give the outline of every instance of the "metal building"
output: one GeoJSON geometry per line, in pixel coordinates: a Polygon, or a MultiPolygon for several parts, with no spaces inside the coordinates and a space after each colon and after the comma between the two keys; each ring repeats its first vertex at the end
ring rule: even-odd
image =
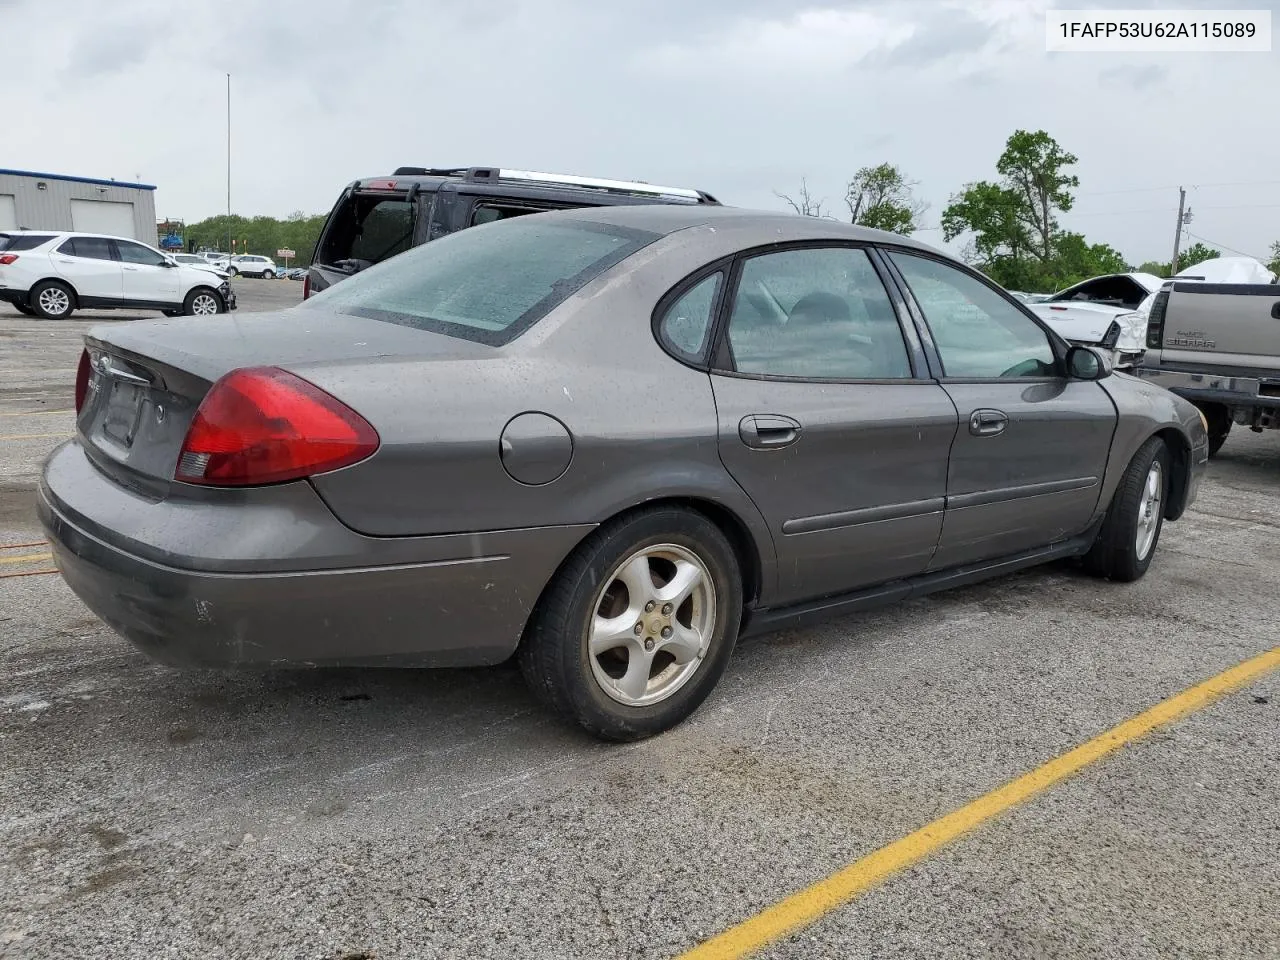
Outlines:
{"type": "Polygon", "coordinates": [[[17,170],[0,169],[0,229],[79,231],[127,237],[154,245],[157,239],[154,196],[155,186],[17,170]]]}

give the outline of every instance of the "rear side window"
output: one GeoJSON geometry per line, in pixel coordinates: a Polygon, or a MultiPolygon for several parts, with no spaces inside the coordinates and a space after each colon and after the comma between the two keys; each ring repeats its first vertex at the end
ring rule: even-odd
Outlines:
{"type": "Polygon", "coordinates": [[[669,350],[689,362],[698,362],[706,344],[711,326],[723,273],[716,272],[701,280],[677,299],[667,310],[660,321],[659,335],[669,350]]]}
{"type": "Polygon", "coordinates": [[[399,197],[370,196],[357,193],[344,199],[333,215],[320,245],[319,261],[330,265],[345,260],[360,260],[367,265],[381,262],[406,250],[411,246],[416,218],[416,204],[399,197]]]}
{"type": "Polygon", "coordinates": [[[52,235],[0,235],[0,251],[9,251],[14,252],[31,250],[53,239],[52,235]]]}
{"type": "Polygon", "coordinates": [[[464,230],[420,246],[393,261],[359,273],[307,300],[303,308],[321,308],[495,345],[505,344],[589,281],[658,238],[656,234],[617,226],[583,222],[547,221],[543,218],[519,218],[511,221],[464,230]]]}
{"type": "Polygon", "coordinates": [[[58,252],[71,256],[88,259],[107,260],[115,259],[111,246],[111,241],[105,238],[95,237],[75,237],[67,240],[58,248],[58,252]]]}
{"type": "Polygon", "coordinates": [[[471,219],[471,225],[478,225],[495,221],[542,212],[553,208],[545,208],[526,205],[495,202],[476,203],[471,219]]]}
{"type": "Polygon", "coordinates": [[[798,249],[754,256],[744,263],[730,314],[728,336],[736,372],[752,375],[834,380],[904,379],[912,376],[905,342],[892,303],[864,249],[838,247],[798,249]]]}

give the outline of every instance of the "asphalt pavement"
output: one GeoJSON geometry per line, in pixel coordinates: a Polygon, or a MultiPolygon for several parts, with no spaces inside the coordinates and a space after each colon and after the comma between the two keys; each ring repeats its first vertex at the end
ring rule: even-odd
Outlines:
{"type": "MultiPolygon", "coordinates": [[[[1275,614],[1280,577],[1280,434],[1232,434],[1188,517],[1165,528],[1152,571],[1136,585],[1102,584],[1064,564],[743,644],[714,695],[689,721],[662,737],[622,747],[599,744],[536,706],[515,670],[182,672],[152,664],[107,629],[47,569],[31,505],[41,459],[71,430],[72,383],[86,318],[47,324],[0,307],[0,576],[0,599],[0,957],[464,958],[663,958],[679,953],[1192,685],[1280,644],[1275,614]]],[[[772,958],[1280,957],[1280,679],[1275,672],[1091,765],[761,952],[772,958]]],[[[302,284],[237,280],[243,312],[296,302],[302,284]]]]}

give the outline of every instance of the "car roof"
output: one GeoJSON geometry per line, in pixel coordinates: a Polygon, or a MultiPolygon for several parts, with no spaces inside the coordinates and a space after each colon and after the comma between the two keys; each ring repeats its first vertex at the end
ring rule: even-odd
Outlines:
{"type": "Polygon", "coordinates": [[[793,213],[708,205],[666,204],[635,205],[579,208],[539,214],[543,217],[582,221],[633,228],[663,235],[698,226],[731,226],[748,233],[758,230],[761,243],[824,239],[898,245],[939,252],[926,244],[906,236],[827,219],[801,216],[793,213]]]}

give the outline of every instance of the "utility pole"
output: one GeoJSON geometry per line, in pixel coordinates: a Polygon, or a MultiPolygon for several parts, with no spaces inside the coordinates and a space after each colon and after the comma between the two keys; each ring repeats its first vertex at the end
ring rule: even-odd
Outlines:
{"type": "Polygon", "coordinates": [[[1172,260],[1171,263],[1170,276],[1176,275],[1178,268],[1178,263],[1180,246],[1181,232],[1184,222],[1184,209],[1186,192],[1184,188],[1179,187],[1180,197],[1172,260]]]}
{"type": "Polygon", "coordinates": [[[231,192],[231,76],[229,72],[226,76],[227,84],[227,234],[228,240],[227,251],[229,257],[232,251],[231,192]]]}

